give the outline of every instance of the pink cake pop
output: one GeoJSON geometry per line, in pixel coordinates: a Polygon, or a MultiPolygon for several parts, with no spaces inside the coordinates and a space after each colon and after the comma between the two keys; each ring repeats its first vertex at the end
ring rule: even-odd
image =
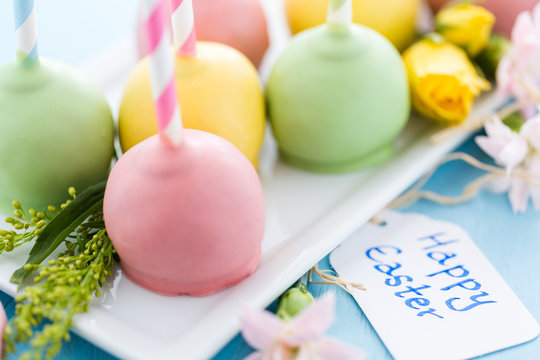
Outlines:
{"type": "MultiPolygon", "coordinates": [[[[195,0],[193,4],[197,37],[201,41],[217,42],[228,45],[238,50],[251,60],[255,67],[259,67],[269,46],[269,36],[265,14],[259,0],[195,0]]],[[[146,39],[144,27],[144,20],[139,14],[138,25],[138,45],[139,55],[143,57],[148,54],[148,45],[146,39]]],[[[162,0],[166,7],[167,26],[169,26],[170,13],[169,0],[162,0]]]]}
{"type": "Polygon", "coordinates": [[[253,273],[259,261],[265,221],[262,191],[256,171],[246,157],[229,142],[215,135],[197,130],[182,130],[180,111],[176,96],[173,59],[169,38],[164,26],[162,1],[146,0],[144,8],[150,51],[152,90],[157,111],[159,133],[133,147],[115,165],[108,180],[104,201],[104,214],[106,226],[114,246],[120,256],[123,272],[136,283],[155,292],[171,295],[186,294],[199,296],[211,294],[234,284],[253,273]]]}

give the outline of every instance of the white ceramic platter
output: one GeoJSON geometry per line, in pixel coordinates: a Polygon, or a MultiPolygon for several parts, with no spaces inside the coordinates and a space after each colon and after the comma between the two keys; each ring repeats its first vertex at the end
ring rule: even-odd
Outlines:
{"type": "MultiPolygon", "coordinates": [[[[205,359],[211,357],[239,331],[239,318],[245,305],[262,308],[268,305],[311,267],[343,241],[351,233],[375,214],[465,139],[467,135],[459,135],[435,146],[429,142],[429,137],[436,129],[426,121],[412,119],[396,145],[396,157],[384,164],[366,171],[342,175],[323,175],[305,172],[290,167],[278,160],[275,144],[268,135],[262,154],[260,174],[265,196],[267,216],[267,228],[263,244],[263,258],[255,274],[232,288],[209,297],[197,298],[183,296],[169,297],[153,294],[135,285],[117,269],[115,278],[109,281],[101,299],[94,302],[89,313],[76,317],[74,329],[78,334],[120,358],[137,359],[205,359]]],[[[117,108],[124,81],[136,60],[134,43],[127,40],[120,42],[91,62],[83,70],[104,89],[113,107],[117,108]]],[[[281,1],[263,1],[268,13],[272,36],[272,47],[262,68],[262,78],[266,78],[270,67],[287,40],[287,32],[282,14],[281,1]]],[[[8,281],[12,272],[24,263],[29,248],[25,247],[0,258],[0,289],[14,296],[17,288],[8,281]]],[[[485,97],[475,108],[472,117],[486,113],[499,105],[495,97],[485,97]]]]}

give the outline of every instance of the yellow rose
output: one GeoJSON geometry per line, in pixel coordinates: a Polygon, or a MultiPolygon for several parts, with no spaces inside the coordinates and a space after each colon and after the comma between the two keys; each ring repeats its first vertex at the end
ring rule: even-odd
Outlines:
{"type": "Polygon", "coordinates": [[[475,97],[485,90],[489,90],[491,86],[489,82],[480,76],[464,51],[460,48],[442,39],[438,41],[426,38],[413,45],[403,53],[403,59],[408,72],[413,108],[420,113],[444,125],[455,125],[464,121],[468,115],[475,97]]]}
{"type": "Polygon", "coordinates": [[[494,15],[483,7],[469,4],[458,4],[445,7],[436,14],[436,31],[444,37],[448,41],[465,49],[471,57],[475,57],[487,46],[495,20],[494,15]]]}

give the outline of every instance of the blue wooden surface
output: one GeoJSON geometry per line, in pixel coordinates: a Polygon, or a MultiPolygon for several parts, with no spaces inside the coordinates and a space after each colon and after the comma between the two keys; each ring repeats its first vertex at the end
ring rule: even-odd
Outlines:
{"type": "MultiPolygon", "coordinates": [[[[525,214],[514,216],[505,196],[483,193],[467,204],[447,207],[421,201],[406,210],[423,213],[435,218],[454,222],[465,228],[536,319],[540,321],[540,282],[538,278],[540,271],[540,214],[529,211],[525,214]]],[[[106,46],[119,35],[130,35],[134,30],[136,0],[95,0],[91,2],[62,0],[49,0],[45,2],[38,2],[38,20],[40,53],[76,65],[106,46]]],[[[361,347],[368,353],[370,359],[387,359],[391,358],[364,315],[350,296],[339,289],[318,285],[308,285],[315,297],[326,291],[335,291],[337,295],[337,312],[336,321],[330,331],[331,335],[361,347]]],[[[465,184],[480,173],[460,163],[452,163],[439,169],[428,186],[432,190],[452,195],[456,195],[465,184]]],[[[74,335],[69,343],[65,344],[57,359],[115,359],[111,355],[94,346],[83,339],[74,335]]],[[[0,65],[13,57],[13,36],[10,1],[0,1],[0,65]]],[[[509,359],[540,359],[540,340],[536,339],[530,343],[483,357],[490,360],[509,359]]],[[[243,359],[252,349],[237,335],[224,349],[215,356],[213,360],[230,360],[243,359]]],[[[469,141],[460,150],[487,160],[473,142],[469,141]]],[[[0,293],[0,299],[10,317],[14,314],[14,302],[7,295],[0,293]]],[[[9,360],[18,358],[25,346],[21,346],[18,353],[8,356],[9,360]]],[[[328,259],[324,258],[319,265],[323,268],[328,268],[328,259]]]]}

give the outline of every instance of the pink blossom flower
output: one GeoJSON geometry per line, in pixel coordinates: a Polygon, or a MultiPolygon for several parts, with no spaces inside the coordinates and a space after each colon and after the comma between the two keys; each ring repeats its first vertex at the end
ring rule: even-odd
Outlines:
{"type": "Polygon", "coordinates": [[[484,126],[487,136],[477,136],[475,140],[479,147],[496,161],[500,165],[505,167],[509,173],[515,167],[522,163],[525,159],[529,150],[528,142],[523,136],[513,131],[502,122],[497,116],[484,124],[484,126]]]}
{"type": "MultiPolygon", "coordinates": [[[[517,18],[512,33],[512,47],[508,54],[501,60],[497,72],[497,81],[500,93],[504,96],[512,95],[517,99],[525,104],[529,104],[536,98],[530,91],[540,94],[540,66],[537,65],[540,58],[540,2],[531,12],[523,12],[517,18]]],[[[528,110],[535,111],[534,108],[528,110]]],[[[529,111],[529,115],[533,114],[529,111]]]]}
{"type": "MultiPolygon", "coordinates": [[[[528,161],[528,170],[534,180],[538,183],[540,183],[540,153],[539,153],[528,161]]],[[[529,190],[530,196],[532,200],[535,211],[540,211],[540,187],[530,186],[529,184],[529,190]]]]}
{"type": "MultiPolygon", "coordinates": [[[[532,180],[540,183],[540,115],[525,122],[518,133],[505,126],[500,119],[495,118],[485,124],[486,136],[479,136],[474,139],[481,149],[493,158],[500,166],[505,166],[509,175],[513,169],[526,171],[532,180]]],[[[531,198],[536,211],[540,211],[540,188],[527,183],[524,179],[515,176],[507,176],[496,179],[488,184],[488,189],[494,192],[501,193],[508,192],[509,199],[514,213],[518,213],[527,211],[529,198],[531,198]]]]}
{"type": "Polygon", "coordinates": [[[359,360],[364,358],[363,352],[351,346],[334,339],[323,336],[334,320],[335,294],[327,293],[306,308],[288,322],[282,320],[271,312],[248,309],[242,321],[242,334],[245,340],[257,351],[249,356],[244,360],[359,360]]]}
{"type": "Polygon", "coordinates": [[[533,117],[535,118],[530,119],[524,123],[520,131],[520,132],[528,142],[530,147],[536,151],[540,153],[540,116],[533,117]]]}
{"type": "MultiPolygon", "coordinates": [[[[508,192],[508,196],[514,213],[522,213],[526,211],[528,206],[529,198],[531,198],[535,211],[540,211],[540,188],[531,185],[522,179],[517,177],[500,177],[488,183],[487,188],[496,193],[503,193],[508,192]]],[[[531,158],[525,168],[531,174],[531,178],[540,184],[540,154],[531,158]]]]}

